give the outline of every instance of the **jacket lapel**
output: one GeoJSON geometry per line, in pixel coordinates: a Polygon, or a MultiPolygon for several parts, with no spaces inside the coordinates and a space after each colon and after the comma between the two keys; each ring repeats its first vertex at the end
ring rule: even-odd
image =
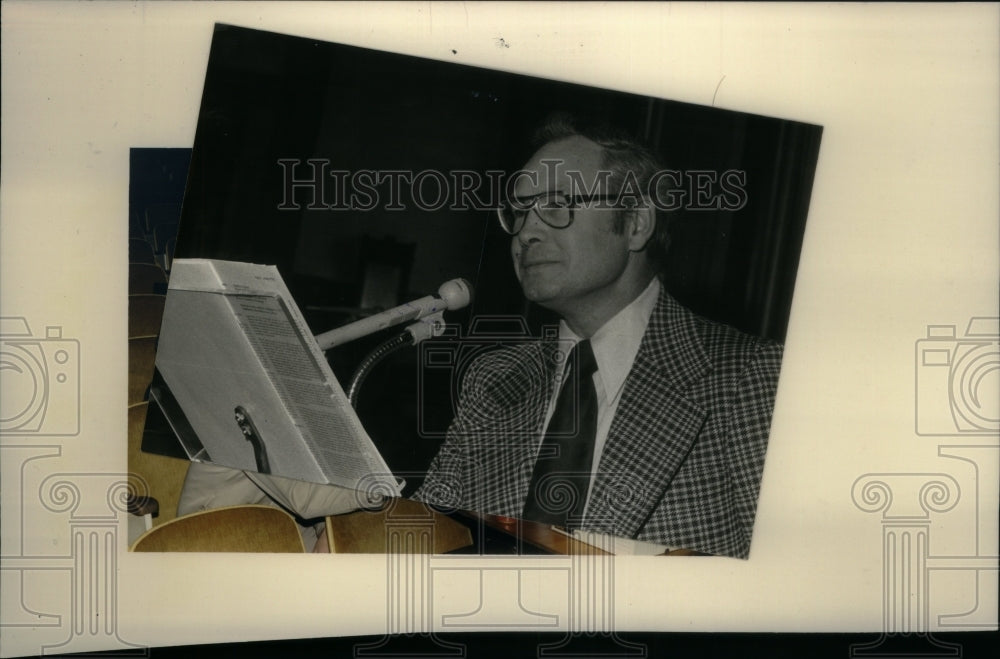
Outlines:
{"type": "Polygon", "coordinates": [[[694,317],[663,290],[652,314],[624,390],[602,454],[587,514],[587,526],[629,537],[636,535],[654,510],[689,452],[706,418],[706,409],[689,390],[711,370],[711,364],[696,333],[694,317]]]}
{"type": "Polygon", "coordinates": [[[556,358],[558,341],[544,341],[525,345],[525,349],[516,354],[519,363],[512,365],[512,386],[503,387],[493,408],[495,415],[485,418],[479,430],[481,439],[479,447],[479,473],[495,475],[499,481],[483,482],[484,489],[477,498],[487,510],[501,515],[518,516],[521,512],[530,480],[549,398],[554,386],[556,358]]]}

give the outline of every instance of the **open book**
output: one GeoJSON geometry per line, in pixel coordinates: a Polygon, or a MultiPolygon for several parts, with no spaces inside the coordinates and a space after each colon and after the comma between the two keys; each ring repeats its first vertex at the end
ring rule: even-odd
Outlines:
{"type": "Polygon", "coordinates": [[[279,274],[273,266],[205,259],[176,259],[173,264],[155,361],[158,377],[151,389],[151,398],[156,401],[191,459],[300,480],[398,494],[401,488],[361,424],[279,274]]]}

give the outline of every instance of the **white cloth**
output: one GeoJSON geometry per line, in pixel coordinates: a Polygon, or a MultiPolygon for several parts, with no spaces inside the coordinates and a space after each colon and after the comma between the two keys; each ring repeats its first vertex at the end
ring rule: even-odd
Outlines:
{"type": "MultiPolygon", "coordinates": [[[[351,489],[330,485],[323,485],[249,472],[213,464],[192,462],[188,470],[178,506],[177,515],[236,505],[259,504],[278,506],[305,520],[349,512],[359,508],[358,493],[351,489]]],[[[322,523],[311,526],[299,526],[307,552],[311,551],[322,528],[322,523]]]]}

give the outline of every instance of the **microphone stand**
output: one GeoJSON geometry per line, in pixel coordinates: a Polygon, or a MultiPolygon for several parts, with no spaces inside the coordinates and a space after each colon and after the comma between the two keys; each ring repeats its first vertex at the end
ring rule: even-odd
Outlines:
{"type": "Polygon", "coordinates": [[[404,347],[415,345],[428,338],[441,335],[445,328],[442,310],[419,320],[405,328],[401,333],[385,341],[372,350],[362,361],[355,371],[351,379],[348,390],[348,398],[352,408],[357,409],[359,391],[364,381],[375,366],[391,354],[404,347]]]}
{"type": "Polygon", "coordinates": [[[402,333],[378,346],[363,360],[354,373],[348,391],[349,403],[357,410],[358,390],[370,371],[387,356],[402,347],[416,344],[427,338],[441,335],[446,327],[442,316],[445,310],[461,308],[469,304],[472,293],[471,285],[465,279],[451,279],[438,288],[438,297],[428,296],[329,331],[315,337],[320,349],[325,351],[333,347],[391,326],[413,321],[402,333]]]}

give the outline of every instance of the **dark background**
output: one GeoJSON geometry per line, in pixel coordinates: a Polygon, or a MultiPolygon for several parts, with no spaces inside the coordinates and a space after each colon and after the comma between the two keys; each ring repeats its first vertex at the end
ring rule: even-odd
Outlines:
{"type": "MultiPolygon", "coordinates": [[[[531,155],[530,136],[545,117],[561,110],[600,118],[635,133],[656,147],[669,170],[746,171],[747,204],[738,211],[698,210],[669,213],[672,243],[663,277],[669,292],[694,311],[751,333],[781,341],[785,334],[821,132],[817,126],[217,24],[211,50],[193,150],[137,150],[133,151],[133,214],[148,215],[147,205],[180,215],[173,257],[226,259],[276,265],[315,334],[326,331],[378,310],[431,294],[446,280],[464,276],[476,289],[471,307],[446,315],[466,342],[492,342],[471,319],[498,315],[519,317],[531,335],[556,319],[522,298],[510,263],[509,241],[489,209],[421,211],[403,194],[404,211],[377,208],[366,211],[311,209],[311,191],[298,189],[291,200],[285,198],[285,173],[278,160],[328,159],[330,170],[512,170],[531,155]],[[178,182],[187,178],[181,207],[178,182]],[[279,209],[290,200],[297,210],[279,209]]],[[[454,351],[455,339],[439,339],[393,355],[373,371],[361,393],[357,412],[392,470],[408,472],[408,495],[437,448],[452,414],[459,364],[422,368],[428,354],[454,351]]],[[[367,352],[394,332],[389,331],[331,350],[327,357],[345,388],[354,369],[367,352]]],[[[309,170],[300,165],[295,176],[308,178],[309,170]]]]}

